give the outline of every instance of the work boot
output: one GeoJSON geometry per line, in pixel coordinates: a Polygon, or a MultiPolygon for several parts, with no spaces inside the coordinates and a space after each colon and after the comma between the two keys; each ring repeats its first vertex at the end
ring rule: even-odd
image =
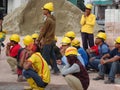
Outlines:
{"type": "Polygon", "coordinates": [[[114,84],[116,82],[113,80],[109,79],[104,82],[106,84],[114,84]]]}
{"type": "Polygon", "coordinates": [[[33,89],[29,86],[24,86],[24,90],[31,90],[33,89]]]}
{"type": "Polygon", "coordinates": [[[104,76],[98,76],[95,78],[92,79],[94,80],[104,80],[104,76]]]}

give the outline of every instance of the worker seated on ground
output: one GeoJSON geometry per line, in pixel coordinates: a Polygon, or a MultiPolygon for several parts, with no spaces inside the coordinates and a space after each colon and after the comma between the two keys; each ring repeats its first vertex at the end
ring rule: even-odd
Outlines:
{"type": "Polygon", "coordinates": [[[50,81],[50,70],[47,63],[44,59],[39,52],[38,46],[34,44],[29,44],[31,45],[28,45],[26,49],[30,52],[29,53],[30,56],[26,61],[23,66],[23,67],[25,70],[24,69],[23,74],[27,80],[27,82],[28,82],[30,86],[30,90],[32,89],[32,90],[36,89],[34,90],[44,90],[44,89],[48,84],[50,81]]]}
{"type": "Polygon", "coordinates": [[[120,73],[120,37],[118,37],[117,39],[116,37],[115,43],[115,47],[110,53],[106,54],[103,56],[102,57],[100,61],[99,68],[99,72],[97,77],[95,78],[92,79],[94,80],[104,80],[104,75],[107,71],[108,75],[108,80],[107,80],[103,83],[108,84],[115,83],[115,75],[119,73],[120,73]]]}
{"type": "Polygon", "coordinates": [[[30,43],[34,43],[32,42],[34,41],[30,35],[26,35],[23,39],[23,43],[25,47],[19,49],[17,57],[17,71],[18,77],[17,81],[19,82],[26,81],[26,80],[23,75],[22,73],[23,67],[23,63],[24,65],[25,59],[26,61],[29,56],[29,53],[26,48],[30,43]]]}
{"type": "Polygon", "coordinates": [[[18,52],[21,47],[19,43],[20,41],[20,36],[17,34],[12,34],[9,39],[11,41],[7,43],[6,48],[7,61],[10,66],[12,71],[14,72],[12,73],[16,73],[17,69],[17,58],[18,52]]]}
{"type": "Polygon", "coordinates": [[[110,50],[108,44],[105,43],[106,38],[106,34],[101,32],[102,33],[98,33],[96,37],[95,42],[98,46],[99,55],[92,57],[89,59],[90,64],[91,68],[97,70],[98,72],[98,64],[100,63],[100,59],[104,54],[109,53],[110,50]]]}
{"type": "MultiPolygon", "coordinates": [[[[70,47],[71,47],[71,42],[70,38],[66,37],[65,36],[62,40],[61,44],[62,44],[60,51],[62,55],[62,56],[61,60],[57,60],[57,65],[58,63],[59,68],[61,68],[65,65],[68,64],[67,59],[65,55],[65,50],[70,47]]],[[[84,61],[80,54],[77,54],[77,55],[78,60],[83,64],[81,65],[85,66],[84,61]]]]}
{"type": "Polygon", "coordinates": [[[85,65],[87,68],[88,62],[88,56],[85,50],[83,50],[85,49],[80,46],[80,41],[78,39],[74,39],[73,41],[72,39],[71,45],[76,48],[77,48],[78,52],[81,56],[83,59],[85,65]]]}
{"type": "Polygon", "coordinates": [[[65,52],[65,57],[66,55],[68,64],[64,66],[61,70],[62,75],[64,76],[66,81],[68,84],[72,89],[73,90],[87,90],[87,89],[89,85],[89,80],[90,82],[89,77],[89,76],[85,68],[82,64],[77,58],[77,56],[78,52],[76,48],[72,47],[68,47],[65,52]]]}

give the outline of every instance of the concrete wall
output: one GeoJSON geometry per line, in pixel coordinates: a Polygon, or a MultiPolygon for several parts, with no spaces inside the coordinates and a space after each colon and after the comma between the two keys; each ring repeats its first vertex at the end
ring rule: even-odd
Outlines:
{"type": "Polygon", "coordinates": [[[112,49],[114,46],[114,41],[119,35],[120,37],[120,9],[106,9],[105,14],[105,28],[107,35],[107,42],[110,46],[112,49]]]}
{"type": "Polygon", "coordinates": [[[27,2],[29,0],[8,0],[8,13],[12,12],[13,11],[17,8],[22,4],[27,2]]]}

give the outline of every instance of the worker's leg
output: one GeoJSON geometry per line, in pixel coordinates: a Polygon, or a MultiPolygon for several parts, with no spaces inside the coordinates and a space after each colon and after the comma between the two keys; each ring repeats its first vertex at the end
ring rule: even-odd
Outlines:
{"type": "Polygon", "coordinates": [[[65,79],[69,86],[74,90],[83,90],[83,87],[79,79],[72,75],[68,75],[64,77],[66,78],[65,79]]]}
{"type": "Polygon", "coordinates": [[[47,83],[45,83],[42,79],[34,70],[30,69],[23,71],[23,75],[24,75],[26,79],[32,78],[38,87],[45,88],[46,85],[47,87],[47,83]]]}

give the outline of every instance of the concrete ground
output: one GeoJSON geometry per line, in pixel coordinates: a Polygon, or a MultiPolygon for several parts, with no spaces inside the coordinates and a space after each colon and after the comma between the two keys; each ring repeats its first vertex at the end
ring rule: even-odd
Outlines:
{"type": "MultiPolygon", "coordinates": [[[[17,76],[16,74],[12,74],[12,73],[8,64],[6,61],[5,48],[2,48],[2,54],[0,56],[0,90],[23,90],[24,86],[28,85],[27,82],[17,82],[16,79],[17,81],[17,76]]],[[[90,73],[89,72],[90,80],[90,84],[88,90],[108,90],[106,89],[111,90],[120,90],[120,80],[118,77],[116,80],[116,84],[104,84],[104,81],[103,80],[97,81],[92,80],[92,78],[96,77],[97,75],[97,73],[92,73],[94,72],[90,73]]],[[[70,88],[67,84],[64,79],[61,75],[55,76],[57,75],[51,75],[51,81],[49,85],[47,86],[45,90],[70,90],[70,88]]],[[[7,37],[7,41],[6,39],[5,43],[9,40],[7,37]]]]}

